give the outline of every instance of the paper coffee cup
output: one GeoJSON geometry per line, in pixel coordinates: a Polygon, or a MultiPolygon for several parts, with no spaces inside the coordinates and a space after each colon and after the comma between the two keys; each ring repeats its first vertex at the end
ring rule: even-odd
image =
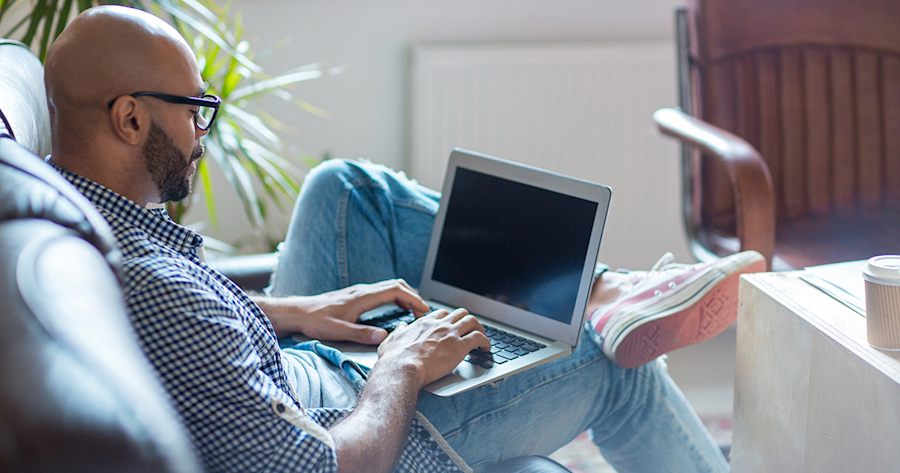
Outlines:
{"type": "Polygon", "coordinates": [[[867,340],[873,347],[889,350],[900,350],[900,255],[885,255],[869,258],[867,266],[863,273],[865,283],[867,332],[867,340]]]}

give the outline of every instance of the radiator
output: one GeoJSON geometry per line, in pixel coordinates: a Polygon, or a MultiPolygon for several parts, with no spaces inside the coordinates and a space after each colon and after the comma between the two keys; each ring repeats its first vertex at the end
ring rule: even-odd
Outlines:
{"type": "Polygon", "coordinates": [[[673,251],[679,261],[691,261],[680,213],[680,161],[677,143],[656,133],[651,116],[656,109],[676,105],[675,48],[671,41],[632,42],[491,44],[417,45],[411,51],[410,150],[409,175],[428,187],[439,189],[451,149],[461,147],[611,186],[613,190],[613,202],[600,253],[601,259],[614,267],[647,268],[665,251],[673,251]]]}

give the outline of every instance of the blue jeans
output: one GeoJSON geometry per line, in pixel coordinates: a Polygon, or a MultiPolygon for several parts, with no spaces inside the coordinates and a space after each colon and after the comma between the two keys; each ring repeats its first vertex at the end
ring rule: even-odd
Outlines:
{"type": "MultiPolygon", "coordinates": [[[[605,457],[619,472],[653,472],[728,471],[727,463],[711,437],[668,374],[662,359],[634,369],[623,369],[609,361],[587,333],[573,354],[501,381],[447,398],[421,392],[417,407],[474,470],[488,469],[493,462],[524,455],[548,455],[587,429],[605,457]]],[[[308,175],[298,199],[270,292],[274,295],[307,295],[325,292],[360,283],[369,283],[401,277],[415,287],[420,281],[434,216],[438,207],[439,195],[382,166],[360,161],[327,161],[308,175]]]]}

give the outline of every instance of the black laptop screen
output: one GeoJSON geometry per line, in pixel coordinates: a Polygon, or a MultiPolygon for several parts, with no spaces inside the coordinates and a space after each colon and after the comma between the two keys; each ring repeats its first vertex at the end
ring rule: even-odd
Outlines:
{"type": "Polygon", "coordinates": [[[598,203],[458,167],[455,176],[431,279],[567,324],[571,323],[598,203]]]}

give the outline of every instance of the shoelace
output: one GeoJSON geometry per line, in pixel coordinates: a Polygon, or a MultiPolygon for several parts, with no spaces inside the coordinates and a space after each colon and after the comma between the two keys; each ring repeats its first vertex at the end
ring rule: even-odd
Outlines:
{"type": "Polygon", "coordinates": [[[630,271],[629,274],[641,278],[645,278],[658,275],[663,272],[682,269],[692,266],[688,264],[675,263],[674,255],[670,252],[666,252],[648,271],[630,271]]]}
{"type": "Polygon", "coordinates": [[[674,256],[671,252],[667,252],[651,267],[650,272],[657,272],[662,271],[666,269],[671,269],[667,266],[673,265],[675,261],[674,256]]]}

